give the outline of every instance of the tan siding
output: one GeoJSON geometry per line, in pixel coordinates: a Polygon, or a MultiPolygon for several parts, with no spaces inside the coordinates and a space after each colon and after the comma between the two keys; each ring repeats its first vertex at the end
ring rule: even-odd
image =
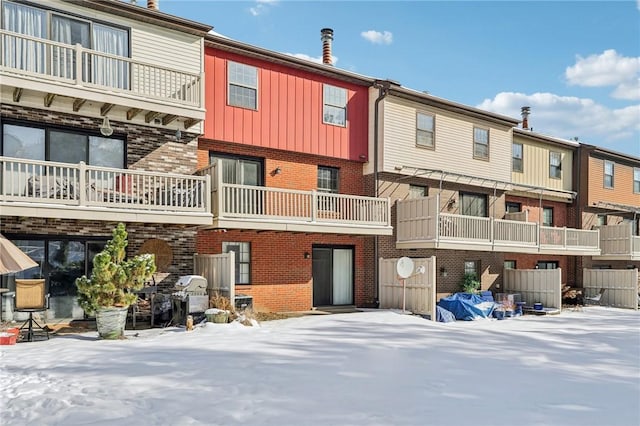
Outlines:
{"type": "Polygon", "coordinates": [[[589,159],[589,179],[588,204],[591,205],[600,201],[635,206],[640,206],[640,194],[633,194],[633,172],[634,168],[630,166],[614,162],[614,188],[604,188],[604,160],[591,157],[589,159]]]}
{"type": "Polygon", "coordinates": [[[383,152],[384,163],[382,168],[386,171],[394,171],[394,166],[407,166],[419,168],[443,170],[449,172],[503,181],[511,181],[511,152],[512,129],[504,126],[500,126],[473,118],[399,99],[388,98],[385,100],[383,152]],[[435,150],[415,146],[416,115],[418,111],[435,115],[435,150]],[[489,161],[473,159],[473,126],[489,128],[489,161]]]}
{"type": "Polygon", "coordinates": [[[512,182],[552,189],[570,191],[573,189],[572,178],[573,174],[572,170],[573,162],[573,150],[539,142],[523,139],[514,134],[514,142],[523,144],[523,172],[512,172],[512,182]],[[549,152],[561,152],[561,161],[562,175],[561,179],[549,178],[549,152]]]}
{"type": "Polygon", "coordinates": [[[201,58],[203,54],[204,56],[202,39],[191,35],[165,29],[161,28],[153,27],[147,24],[137,24],[136,28],[132,28],[132,58],[138,60],[148,62],[173,69],[177,69],[186,72],[200,73],[202,68],[201,58]]]}

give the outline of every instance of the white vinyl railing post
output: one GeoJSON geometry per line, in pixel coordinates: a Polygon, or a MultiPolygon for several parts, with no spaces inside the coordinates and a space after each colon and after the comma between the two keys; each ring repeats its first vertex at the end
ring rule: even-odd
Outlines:
{"type": "Polygon", "coordinates": [[[568,248],[567,230],[567,227],[563,227],[563,246],[565,249],[568,248]]]}
{"type": "Polygon", "coordinates": [[[75,66],[76,75],[75,84],[78,85],[82,85],[83,82],[82,77],[82,67],[84,59],[83,56],[83,49],[81,44],[77,43],[75,46],[75,57],[76,61],[75,66]]]}
{"type": "Polygon", "coordinates": [[[209,174],[205,174],[205,182],[203,198],[203,207],[205,212],[212,212],[212,208],[211,191],[212,186],[211,183],[211,177],[209,174]]]}
{"type": "Polygon", "coordinates": [[[318,206],[318,195],[316,190],[312,190],[312,195],[311,202],[312,200],[311,217],[311,221],[314,222],[317,220],[318,206]]]}
{"type": "Polygon", "coordinates": [[[216,174],[215,179],[215,186],[217,190],[217,217],[223,217],[225,211],[223,202],[225,197],[223,193],[224,191],[223,177],[222,168],[222,161],[217,159],[215,170],[216,174]]]}
{"type": "Polygon", "coordinates": [[[85,206],[86,204],[87,190],[88,186],[87,171],[86,165],[84,162],[79,162],[79,206],[85,206]]]}

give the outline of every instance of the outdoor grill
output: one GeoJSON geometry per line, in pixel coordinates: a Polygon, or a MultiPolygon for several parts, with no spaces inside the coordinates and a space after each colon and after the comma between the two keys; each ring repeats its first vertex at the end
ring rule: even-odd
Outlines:
{"type": "Polygon", "coordinates": [[[171,323],[186,325],[187,315],[194,314],[203,314],[209,307],[209,297],[207,291],[207,279],[198,275],[186,275],[179,278],[173,289],[174,291],[171,296],[173,316],[171,323]]]}

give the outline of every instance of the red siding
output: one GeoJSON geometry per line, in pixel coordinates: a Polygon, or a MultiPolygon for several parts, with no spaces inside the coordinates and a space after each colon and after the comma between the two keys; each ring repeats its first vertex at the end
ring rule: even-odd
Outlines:
{"type": "Polygon", "coordinates": [[[368,131],[368,87],[353,84],[249,57],[207,47],[205,57],[205,98],[206,112],[204,139],[230,142],[358,161],[366,161],[367,147],[368,131]],[[227,77],[226,66],[227,60],[258,67],[258,110],[227,106],[227,77]],[[324,83],[347,89],[347,127],[324,124],[322,120],[323,87],[324,83]]]}

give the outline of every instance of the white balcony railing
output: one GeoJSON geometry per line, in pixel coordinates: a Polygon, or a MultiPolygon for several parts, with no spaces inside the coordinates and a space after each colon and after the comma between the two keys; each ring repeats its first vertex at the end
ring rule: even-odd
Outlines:
{"type": "Polygon", "coordinates": [[[11,203],[27,203],[36,207],[40,205],[61,205],[74,207],[92,207],[120,209],[131,211],[209,213],[208,177],[90,166],[83,163],[71,164],[4,157],[0,157],[0,203],[7,205],[11,203]]]}
{"type": "Polygon", "coordinates": [[[517,220],[509,220],[441,213],[439,206],[439,196],[398,201],[397,210],[397,243],[400,248],[418,248],[422,244],[426,247],[451,247],[458,245],[473,249],[499,251],[515,251],[535,253],[540,251],[549,252],[599,252],[599,231],[540,226],[536,223],[517,220]]]}
{"type": "Polygon", "coordinates": [[[199,174],[211,174],[212,190],[212,212],[215,219],[247,219],[265,222],[273,221],[295,223],[328,225],[337,224],[341,225],[390,228],[390,202],[388,198],[381,198],[310,191],[283,189],[279,188],[223,183],[222,175],[219,166],[215,164],[199,171],[199,174]]]}
{"type": "Polygon", "coordinates": [[[202,105],[201,92],[202,78],[200,74],[186,72],[136,60],[126,57],[104,53],[82,47],[80,44],[71,45],[3,30],[0,30],[0,70],[14,74],[36,77],[79,86],[100,88],[114,92],[128,93],[145,98],[163,100],[185,105],[198,107],[202,105]]]}

